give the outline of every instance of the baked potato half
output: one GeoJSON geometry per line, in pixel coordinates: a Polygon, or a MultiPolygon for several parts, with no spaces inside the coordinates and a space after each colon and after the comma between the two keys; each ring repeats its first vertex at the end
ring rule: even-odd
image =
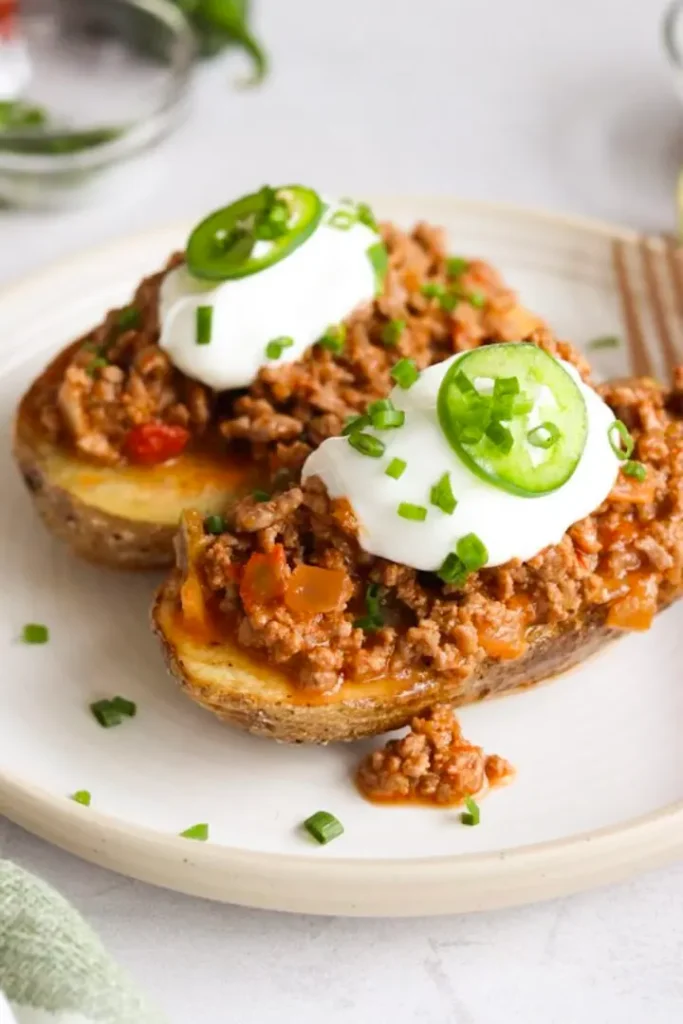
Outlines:
{"type": "Polygon", "coordinates": [[[277,669],[255,658],[220,631],[195,630],[184,620],[178,599],[183,575],[176,569],[158,591],[152,609],[152,626],[160,641],[167,667],[187,695],[227,723],[259,735],[290,743],[323,743],[355,740],[400,728],[431,705],[447,702],[456,707],[526,688],[563,672],[580,663],[621,634],[605,625],[605,611],[596,612],[577,629],[576,623],[562,630],[540,628],[523,656],[513,661],[485,660],[474,675],[460,681],[446,681],[424,675],[411,680],[384,679],[346,684],[330,696],[309,696],[277,669]]]}
{"type": "Polygon", "coordinates": [[[121,569],[152,569],[173,564],[173,540],[182,510],[190,505],[207,514],[223,508],[232,495],[239,495],[257,483],[257,471],[246,460],[227,455],[224,447],[213,450],[207,445],[185,451],[173,461],[153,466],[124,465],[108,466],[89,462],[70,449],[54,443],[42,427],[40,417],[41,397],[50,380],[60,377],[80,341],[57,356],[22,398],[15,421],[13,447],[15,459],[38,513],[51,533],[67,543],[74,553],[94,563],[121,569]]]}

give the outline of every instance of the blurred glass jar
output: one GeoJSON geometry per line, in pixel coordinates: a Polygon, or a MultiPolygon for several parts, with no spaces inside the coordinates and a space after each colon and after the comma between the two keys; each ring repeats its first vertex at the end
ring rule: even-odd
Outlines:
{"type": "MultiPolygon", "coordinates": [[[[141,168],[140,158],[172,130],[185,111],[195,51],[194,35],[182,13],[168,0],[21,0],[19,17],[12,20],[11,32],[13,49],[25,52],[21,108],[9,107],[10,115],[0,129],[0,199],[15,206],[57,207],[100,200],[105,192],[114,195],[117,188],[129,190],[141,168]],[[19,116],[10,116],[18,108],[19,116]]],[[[10,92],[8,82],[4,100],[16,99],[10,92]]]]}

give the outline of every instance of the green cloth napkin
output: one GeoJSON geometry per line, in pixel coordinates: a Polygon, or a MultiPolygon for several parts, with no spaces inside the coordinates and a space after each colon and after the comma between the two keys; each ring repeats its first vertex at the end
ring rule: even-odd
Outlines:
{"type": "Polygon", "coordinates": [[[94,933],[69,903],[47,885],[10,862],[0,860],[0,1023],[12,1024],[11,1009],[17,1024],[163,1024],[163,1018],[150,1008],[125,973],[110,958],[94,933]]]}

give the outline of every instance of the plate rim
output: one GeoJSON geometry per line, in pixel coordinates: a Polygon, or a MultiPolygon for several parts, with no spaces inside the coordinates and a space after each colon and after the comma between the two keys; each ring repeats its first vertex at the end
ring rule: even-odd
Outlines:
{"type": "MultiPolygon", "coordinates": [[[[249,851],[219,844],[194,843],[128,822],[93,808],[85,808],[31,784],[9,772],[0,770],[0,813],[28,831],[81,858],[139,880],[196,896],[263,909],[349,916],[423,916],[494,909],[558,897],[625,878],[637,872],[662,865],[683,854],[683,799],[618,824],[543,842],[486,852],[395,859],[335,857],[329,850],[304,855],[249,851]]],[[[375,202],[403,204],[417,209],[434,206],[490,215],[515,216],[607,238],[632,241],[641,235],[637,230],[610,222],[510,203],[462,199],[445,195],[386,194],[373,197],[375,202]]],[[[188,227],[189,218],[113,238],[54,261],[8,282],[0,290],[0,305],[42,285],[54,274],[74,272],[85,262],[188,227]]],[[[0,372],[7,373],[21,363],[9,353],[0,372]]]]}

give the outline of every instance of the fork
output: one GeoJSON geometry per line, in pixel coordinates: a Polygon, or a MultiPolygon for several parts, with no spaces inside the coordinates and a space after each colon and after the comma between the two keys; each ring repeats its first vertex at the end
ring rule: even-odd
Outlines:
{"type": "Polygon", "coordinates": [[[658,377],[661,368],[669,378],[677,365],[683,364],[683,252],[675,238],[659,236],[641,236],[631,239],[614,239],[612,245],[613,264],[620,297],[632,372],[637,376],[658,377]]]}

